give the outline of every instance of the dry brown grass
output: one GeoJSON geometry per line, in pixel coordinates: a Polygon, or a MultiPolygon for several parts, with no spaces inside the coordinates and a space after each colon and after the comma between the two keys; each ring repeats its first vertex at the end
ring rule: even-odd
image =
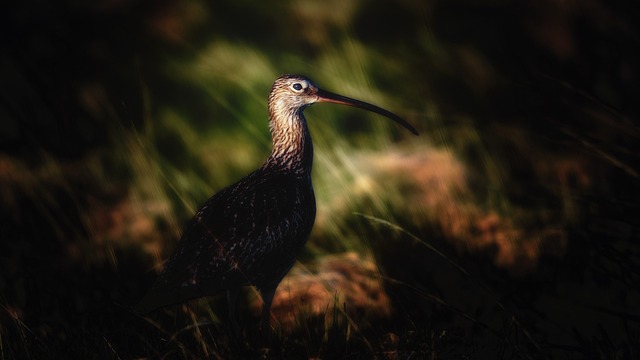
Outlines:
{"type": "Polygon", "coordinates": [[[351,164],[353,180],[343,193],[337,193],[329,200],[328,207],[319,216],[319,224],[338,222],[352,214],[354,204],[369,204],[369,209],[358,206],[357,211],[382,217],[386,214],[402,214],[407,217],[402,220],[419,228],[430,225],[440,231],[442,236],[462,252],[488,252],[492,254],[496,266],[518,273],[528,272],[534,269],[543,253],[555,256],[562,254],[567,244],[567,238],[564,227],[565,223],[573,214],[573,201],[564,193],[570,185],[586,189],[589,185],[588,164],[576,159],[551,154],[542,162],[535,162],[533,172],[540,182],[551,188],[563,203],[564,218],[544,222],[544,226],[531,225],[532,218],[548,216],[543,209],[523,209],[509,205],[508,211],[500,211],[485,203],[473,192],[468,183],[466,166],[453,152],[445,148],[434,148],[422,145],[412,149],[398,149],[384,153],[360,153],[351,164]]]}
{"type": "MultiPolygon", "coordinates": [[[[365,258],[354,252],[325,256],[308,265],[297,264],[285,278],[279,287],[273,300],[272,313],[278,321],[285,332],[293,331],[304,318],[322,316],[327,323],[334,321],[335,308],[341,313],[346,309],[346,314],[358,324],[358,319],[377,318],[388,318],[392,311],[390,301],[383,287],[383,283],[376,265],[371,259],[365,258]]],[[[250,307],[253,313],[258,315],[261,308],[261,302],[258,297],[253,297],[250,307]]]]}

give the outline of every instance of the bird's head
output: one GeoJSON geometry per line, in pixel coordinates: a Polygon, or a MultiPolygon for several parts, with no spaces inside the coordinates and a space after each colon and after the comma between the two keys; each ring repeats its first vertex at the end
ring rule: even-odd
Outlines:
{"type": "Polygon", "coordinates": [[[300,75],[285,74],[276,79],[271,89],[269,97],[269,106],[278,113],[294,113],[307,107],[318,101],[317,93],[319,89],[310,79],[300,75]]]}
{"type": "Polygon", "coordinates": [[[365,102],[329,92],[319,88],[309,79],[301,75],[285,74],[276,79],[271,89],[269,97],[269,108],[272,116],[279,118],[289,118],[296,115],[305,108],[317,102],[327,102],[341,104],[355,107],[377,113],[398,122],[414,134],[418,135],[416,129],[398,116],[386,110],[371,104],[365,102]]]}

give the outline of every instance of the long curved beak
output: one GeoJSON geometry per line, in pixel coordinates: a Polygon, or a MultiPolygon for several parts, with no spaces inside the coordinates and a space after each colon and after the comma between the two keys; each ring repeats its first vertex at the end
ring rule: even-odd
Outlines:
{"type": "Polygon", "coordinates": [[[343,96],[320,89],[315,92],[318,97],[317,102],[326,102],[346,105],[356,107],[376,113],[386,117],[402,125],[415,135],[419,135],[416,129],[402,118],[386,110],[371,104],[358,100],[343,96]]]}

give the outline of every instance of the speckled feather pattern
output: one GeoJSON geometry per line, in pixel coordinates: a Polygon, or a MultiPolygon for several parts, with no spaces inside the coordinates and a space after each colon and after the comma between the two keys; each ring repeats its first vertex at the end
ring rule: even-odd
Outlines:
{"type": "Polygon", "coordinates": [[[279,92],[281,76],[274,84],[269,98],[270,128],[274,144],[271,155],[263,166],[238,182],[220,191],[205,202],[187,225],[180,241],[153,287],[137,306],[138,311],[145,313],[156,308],[229,289],[251,284],[262,290],[274,290],[295,262],[298,255],[309,236],[315,219],[315,200],[310,176],[313,158],[313,146],[302,111],[305,107],[287,100],[286,93],[279,92]]]}
{"type": "Polygon", "coordinates": [[[396,115],[374,105],[321,90],[307,78],[299,75],[283,75],[274,82],[268,98],[269,124],[273,142],[273,148],[270,156],[262,167],[241,180],[211,197],[198,211],[188,225],[174,253],[166,263],[163,271],[151,290],[136,307],[138,311],[145,313],[156,308],[225,290],[232,292],[243,285],[254,285],[259,289],[264,301],[262,315],[264,326],[268,325],[269,311],[275,290],[282,279],[292,266],[310,234],[315,218],[316,207],[311,178],[313,147],[303,110],[316,102],[330,102],[358,107],[387,117],[399,123],[417,135],[417,130],[396,115]]]}

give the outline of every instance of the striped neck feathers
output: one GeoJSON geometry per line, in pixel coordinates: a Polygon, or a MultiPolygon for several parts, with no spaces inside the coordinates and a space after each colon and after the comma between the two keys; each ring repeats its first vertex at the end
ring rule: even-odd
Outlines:
{"type": "Polygon", "coordinates": [[[310,134],[307,126],[306,119],[302,112],[305,107],[291,108],[293,107],[283,108],[281,100],[269,103],[270,117],[270,128],[273,144],[272,152],[266,164],[279,165],[291,170],[297,171],[310,172],[313,159],[313,147],[310,134]]]}

